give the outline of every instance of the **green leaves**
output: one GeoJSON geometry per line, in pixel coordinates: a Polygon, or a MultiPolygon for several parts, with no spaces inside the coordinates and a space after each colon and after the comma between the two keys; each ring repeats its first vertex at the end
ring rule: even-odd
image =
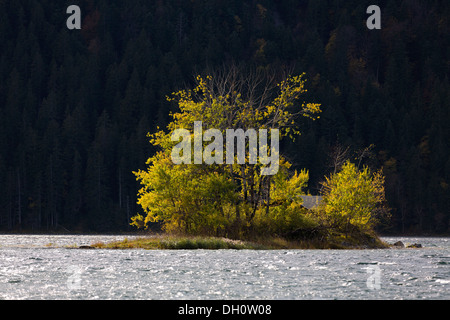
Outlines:
{"type": "Polygon", "coordinates": [[[279,130],[281,137],[292,136],[299,133],[295,120],[298,115],[314,118],[320,111],[319,104],[308,104],[298,101],[306,91],[303,76],[289,76],[277,85],[271,83],[273,79],[265,79],[266,74],[255,73],[246,76],[233,67],[228,73],[204,77],[198,76],[195,89],[176,92],[167,100],[177,103],[179,111],[171,114],[172,120],[167,127],[167,131],[162,130],[150,135],[150,142],[161,149],[156,155],[147,161],[148,170],[135,172],[137,179],[143,186],[139,193],[138,203],[148,215],[144,218],[139,215],[133,218],[132,224],[138,227],[143,227],[155,222],[161,222],[167,231],[240,236],[244,229],[250,231],[256,222],[270,225],[276,219],[272,232],[284,230],[297,226],[302,217],[301,200],[298,196],[306,185],[308,178],[308,171],[295,172],[292,177],[288,170],[291,164],[277,153],[277,164],[282,168],[272,178],[261,174],[261,166],[266,164],[261,153],[250,161],[250,139],[240,138],[245,146],[244,163],[240,162],[207,164],[194,161],[175,164],[171,158],[171,151],[178,142],[170,139],[176,129],[183,129],[195,139],[195,131],[213,129],[228,139],[227,132],[231,130],[274,129],[279,130]],[[201,128],[194,127],[194,123],[201,123],[201,128]]]}
{"type": "Polygon", "coordinates": [[[366,166],[363,170],[358,170],[353,163],[347,161],[343,166],[341,171],[326,178],[326,180],[323,184],[324,190],[324,198],[323,196],[325,218],[331,227],[335,227],[347,233],[350,229],[350,226],[355,226],[363,230],[371,230],[378,220],[379,213],[386,212],[385,206],[384,177],[380,171],[376,172],[373,175],[366,166]]]}

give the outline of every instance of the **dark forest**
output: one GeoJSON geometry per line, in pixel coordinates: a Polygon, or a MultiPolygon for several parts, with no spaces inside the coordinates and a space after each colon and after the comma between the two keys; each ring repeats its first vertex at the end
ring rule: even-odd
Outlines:
{"type": "Polygon", "coordinates": [[[165,98],[173,92],[191,86],[196,75],[234,63],[263,69],[288,67],[296,74],[307,73],[307,100],[320,103],[323,111],[319,120],[312,122],[299,119],[300,137],[282,146],[296,169],[307,168],[310,174],[308,189],[311,194],[320,194],[320,183],[344,157],[376,169],[383,168],[386,179],[386,196],[392,211],[391,223],[380,227],[380,232],[395,234],[444,234],[450,231],[450,4],[448,0],[389,0],[385,1],[335,0],[278,0],[105,1],[0,0],[0,232],[110,232],[133,231],[129,219],[141,210],[136,202],[139,185],[132,172],[145,167],[146,161],[154,152],[146,134],[165,127],[176,107],[165,98]],[[81,30],[68,30],[66,8],[73,3],[81,7],[81,30]],[[366,7],[376,3],[381,9],[381,30],[368,30],[366,7]]]}

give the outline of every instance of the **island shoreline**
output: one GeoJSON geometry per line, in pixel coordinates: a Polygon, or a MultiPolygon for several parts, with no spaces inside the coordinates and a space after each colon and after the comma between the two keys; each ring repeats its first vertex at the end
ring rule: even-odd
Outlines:
{"type": "Polygon", "coordinates": [[[338,250],[347,249],[357,249],[361,250],[368,249],[384,249],[392,247],[375,235],[360,242],[355,241],[353,238],[345,239],[336,239],[330,241],[311,239],[292,240],[274,236],[257,239],[251,239],[245,240],[222,237],[161,234],[155,234],[153,235],[141,236],[135,239],[130,239],[126,238],[120,241],[115,241],[107,243],[100,242],[91,244],[89,247],[80,247],[80,249],[136,249],[159,250],[193,250],[198,249],[217,250],[221,249],[244,250],[269,250],[292,249],[320,249],[327,250],[334,249],[338,250]]]}

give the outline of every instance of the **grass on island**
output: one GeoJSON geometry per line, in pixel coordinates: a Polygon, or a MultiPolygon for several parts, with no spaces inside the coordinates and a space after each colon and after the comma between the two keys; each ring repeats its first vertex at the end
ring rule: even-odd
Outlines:
{"type": "Polygon", "coordinates": [[[366,239],[356,239],[352,238],[334,237],[332,241],[320,241],[316,239],[302,240],[290,240],[279,237],[268,237],[261,239],[255,239],[250,241],[236,240],[225,238],[197,236],[186,236],[162,234],[158,234],[134,239],[125,238],[124,240],[107,243],[100,242],[92,244],[90,248],[107,249],[134,249],[138,248],[152,250],[175,249],[185,249],[189,250],[198,249],[208,249],[215,250],[219,249],[250,250],[265,250],[288,249],[353,249],[376,248],[384,248],[388,246],[374,235],[365,235],[366,239]]]}
{"type": "Polygon", "coordinates": [[[240,241],[223,238],[205,237],[171,236],[173,235],[152,235],[154,236],[141,237],[134,239],[125,238],[124,240],[107,243],[100,242],[90,245],[95,248],[114,249],[130,249],[137,248],[158,250],[159,249],[258,249],[258,246],[240,241]]]}

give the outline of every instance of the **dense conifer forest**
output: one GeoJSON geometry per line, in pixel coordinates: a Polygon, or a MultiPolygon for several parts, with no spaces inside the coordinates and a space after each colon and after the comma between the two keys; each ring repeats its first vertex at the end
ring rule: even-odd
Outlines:
{"type": "Polygon", "coordinates": [[[106,1],[0,0],[0,230],[30,232],[113,232],[134,230],[129,219],[141,210],[136,202],[139,185],[132,172],[145,167],[146,161],[154,152],[146,134],[166,126],[177,106],[165,98],[173,92],[191,86],[197,74],[235,63],[262,69],[288,67],[296,74],[306,73],[309,100],[320,103],[323,111],[318,121],[298,121],[302,136],[282,146],[296,170],[309,169],[308,191],[312,194],[320,193],[320,183],[344,158],[363,163],[374,169],[383,167],[386,178],[386,196],[393,213],[390,224],[382,227],[381,232],[427,234],[449,233],[450,226],[450,3],[446,0],[347,0],[276,0],[106,1]],[[68,30],[66,8],[73,4],[80,5],[82,18],[81,30],[68,30]],[[366,7],[376,3],[381,9],[381,30],[368,30],[366,7]]]}

